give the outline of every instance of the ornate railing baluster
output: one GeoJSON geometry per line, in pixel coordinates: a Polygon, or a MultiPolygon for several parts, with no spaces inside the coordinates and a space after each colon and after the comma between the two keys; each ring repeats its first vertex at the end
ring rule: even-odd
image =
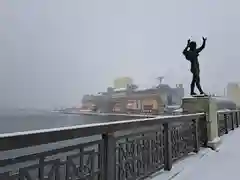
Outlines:
{"type": "MultiPolygon", "coordinates": [[[[105,159],[100,155],[103,154],[104,150],[104,146],[102,142],[101,144],[98,144],[99,153],[98,156],[98,160],[97,158],[98,166],[100,171],[101,172],[105,169],[103,168],[104,166],[103,160],[105,159]]],[[[103,178],[103,177],[102,173],[100,173],[99,173],[97,177],[97,179],[101,179],[102,180],[103,178]]]]}
{"type": "Polygon", "coordinates": [[[234,116],[233,112],[231,112],[229,113],[231,124],[231,130],[234,130],[235,128],[234,118],[233,114],[234,116]]]}
{"type": "Polygon", "coordinates": [[[115,154],[116,150],[116,141],[114,137],[114,135],[109,133],[110,134],[103,134],[102,137],[104,141],[104,175],[104,180],[111,180],[116,179],[116,158],[115,154]]]}
{"type": "Polygon", "coordinates": [[[237,120],[239,126],[240,124],[240,111],[237,111],[237,120]]]}
{"type": "Polygon", "coordinates": [[[82,147],[80,148],[79,149],[79,154],[80,152],[79,161],[79,167],[81,170],[84,166],[83,165],[83,155],[82,154],[84,151],[82,147]]]}
{"type": "Polygon", "coordinates": [[[237,111],[235,112],[234,113],[236,126],[238,129],[239,125],[238,116],[238,112],[237,111]]]}
{"type": "Polygon", "coordinates": [[[225,130],[225,134],[228,134],[228,115],[226,114],[224,114],[224,124],[225,130]]]}
{"type": "Polygon", "coordinates": [[[60,161],[56,164],[55,169],[55,180],[61,180],[60,169],[60,161]]]}
{"type": "Polygon", "coordinates": [[[44,158],[43,156],[39,158],[39,163],[38,176],[39,179],[42,180],[44,179],[44,162],[45,156],[44,158]]]}
{"type": "Polygon", "coordinates": [[[172,168],[172,149],[171,134],[171,130],[169,126],[169,123],[165,123],[163,124],[164,128],[164,150],[165,148],[164,153],[165,151],[164,158],[164,169],[168,171],[170,171],[172,168]]]}
{"type": "Polygon", "coordinates": [[[193,135],[194,133],[193,137],[194,135],[194,141],[193,139],[194,147],[193,145],[194,149],[193,152],[198,153],[200,148],[199,139],[198,124],[199,119],[195,119],[191,121],[193,121],[193,135]]]}

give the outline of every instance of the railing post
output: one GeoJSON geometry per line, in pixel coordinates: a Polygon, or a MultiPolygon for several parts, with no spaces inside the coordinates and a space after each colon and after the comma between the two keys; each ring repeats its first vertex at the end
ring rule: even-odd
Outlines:
{"type": "Polygon", "coordinates": [[[224,113],[224,124],[225,130],[225,134],[228,134],[228,117],[226,113],[224,113]]]}
{"type": "Polygon", "coordinates": [[[237,117],[239,125],[240,125],[240,110],[238,110],[237,115],[237,117]]]}
{"type": "Polygon", "coordinates": [[[164,153],[164,169],[168,171],[170,171],[172,168],[172,149],[171,132],[170,125],[169,123],[165,123],[163,124],[164,128],[164,150],[165,148],[164,153]]]}
{"type": "Polygon", "coordinates": [[[203,147],[207,147],[208,140],[208,136],[207,121],[207,116],[205,113],[205,115],[200,117],[200,119],[199,117],[197,122],[198,126],[198,131],[199,129],[198,133],[200,133],[199,135],[200,139],[199,140],[201,144],[203,147]]]}
{"type": "Polygon", "coordinates": [[[236,113],[236,116],[237,120],[239,126],[240,124],[240,114],[238,113],[240,113],[239,109],[236,113]]]}
{"type": "Polygon", "coordinates": [[[218,113],[217,114],[218,129],[218,133],[219,137],[222,136],[221,127],[221,120],[220,119],[221,115],[218,113]]]}
{"type": "Polygon", "coordinates": [[[38,177],[40,180],[44,179],[44,160],[45,158],[44,157],[40,157],[39,162],[38,176],[38,177]]]}
{"type": "Polygon", "coordinates": [[[234,130],[235,128],[234,120],[234,116],[232,115],[234,115],[232,111],[230,114],[231,122],[231,127],[232,125],[231,130],[234,130]]]}
{"type": "Polygon", "coordinates": [[[237,111],[233,114],[235,114],[234,118],[235,117],[236,126],[238,129],[239,125],[238,117],[238,113],[237,111]]]}
{"type": "Polygon", "coordinates": [[[116,146],[116,141],[113,134],[103,134],[102,137],[104,140],[104,174],[103,179],[106,180],[111,180],[115,179],[116,175],[116,150],[115,152],[116,146]]]}
{"type": "Polygon", "coordinates": [[[199,119],[194,119],[193,121],[192,119],[193,125],[194,140],[193,142],[194,144],[193,145],[194,149],[193,152],[198,153],[200,148],[199,143],[199,138],[198,127],[198,123],[199,119]]]}

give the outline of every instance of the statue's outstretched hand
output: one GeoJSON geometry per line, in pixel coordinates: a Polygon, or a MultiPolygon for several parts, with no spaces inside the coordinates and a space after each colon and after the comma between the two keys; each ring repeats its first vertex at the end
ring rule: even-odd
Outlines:
{"type": "Polygon", "coordinates": [[[206,37],[202,37],[203,41],[206,41],[208,39],[206,37]]]}
{"type": "Polygon", "coordinates": [[[190,38],[189,40],[188,38],[187,45],[189,45],[191,41],[190,38]]]}

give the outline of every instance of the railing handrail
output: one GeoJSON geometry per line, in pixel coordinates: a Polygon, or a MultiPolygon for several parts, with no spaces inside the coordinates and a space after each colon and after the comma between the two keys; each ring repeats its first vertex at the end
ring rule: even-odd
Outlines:
{"type": "Polygon", "coordinates": [[[40,145],[62,141],[79,138],[102,134],[112,133],[121,130],[127,130],[132,128],[155,125],[157,124],[166,123],[170,120],[173,122],[180,121],[178,122],[189,120],[196,119],[200,116],[205,115],[205,113],[195,113],[193,114],[189,114],[169,116],[160,116],[152,118],[135,119],[129,120],[124,120],[112,122],[98,123],[80,125],[65,127],[46,129],[29,131],[9,133],[0,134],[0,151],[6,151],[15,149],[19,149],[28,147],[40,145]]]}
{"type": "MultiPolygon", "coordinates": [[[[115,126],[120,125],[132,123],[141,123],[145,121],[154,121],[155,124],[155,120],[167,120],[171,119],[177,122],[178,118],[189,117],[196,117],[206,114],[204,113],[193,113],[191,114],[174,115],[166,116],[160,116],[149,118],[142,118],[138,119],[124,120],[109,122],[95,123],[79,125],[69,126],[65,127],[53,128],[37,130],[24,131],[18,132],[8,133],[4,133],[0,134],[0,139],[3,138],[13,137],[16,136],[29,135],[33,134],[46,133],[56,131],[63,131],[76,129],[93,128],[99,126],[103,127],[115,125],[115,126]]],[[[97,134],[93,132],[93,136],[95,134],[97,134]]],[[[162,123],[162,122],[163,121],[159,122],[162,123]]]]}
{"type": "Polygon", "coordinates": [[[224,109],[222,110],[218,110],[217,113],[220,114],[229,114],[233,112],[239,112],[240,110],[235,109],[237,110],[224,109]]]}

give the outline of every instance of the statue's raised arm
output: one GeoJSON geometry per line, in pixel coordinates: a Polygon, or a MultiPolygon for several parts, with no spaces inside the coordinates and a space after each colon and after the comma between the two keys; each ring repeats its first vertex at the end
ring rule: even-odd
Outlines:
{"type": "Polygon", "coordinates": [[[202,45],[200,45],[202,46],[196,49],[197,53],[200,53],[205,47],[207,38],[203,37],[202,36],[203,41],[202,45]]]}

